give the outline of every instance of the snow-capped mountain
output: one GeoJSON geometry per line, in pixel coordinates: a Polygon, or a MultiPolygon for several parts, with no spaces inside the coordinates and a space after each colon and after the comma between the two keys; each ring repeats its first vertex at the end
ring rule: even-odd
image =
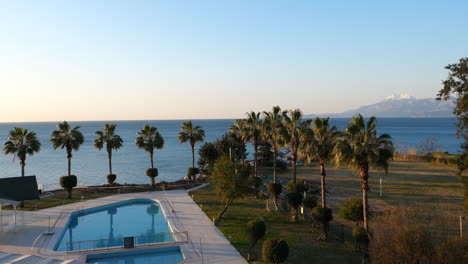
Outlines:
{"type": "Polygon", "coordinates": [[[418,99],[407,94],[401,94],[399,95],[392,95],[377,103],[360,107],[355,109],[348,110],[341,113],[337,113],[313,115],[307,115],[307,117],[321,116],[338,117],[350,117],[359,113],[365,117],[375,116],[378,117],[453,117],[453,113],[454,103],[451,101],[443,101],[445,100],[438,101],[433,98],[418,99]]]}

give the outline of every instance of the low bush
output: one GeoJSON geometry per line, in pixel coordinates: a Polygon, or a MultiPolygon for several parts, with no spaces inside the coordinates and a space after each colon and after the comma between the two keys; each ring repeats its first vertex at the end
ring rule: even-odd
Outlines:
{"type": "Polygon", "coordinates": [[[362,199],[356,198],[349,198],[340,206],[340,210],[339,215],[341,218],[355,222],[356,226],[358,226],[359,222],[362,222],[364,217],[363,212],[363,206],[362,199]]]}
{"type": "MultiPolygon", "coordinates": [[[[276,165],[278,169],[287,169],[287,163],[281,160],[277,160],[277,164],[276,165]]],[[[274,164],[273,160],[270,160],[263,163],[263,165],[267,167],[273,167],[274,165],[274,164]]]]}
{"type": "Polygon", "coordinates": [[[289,247],[285,240],[281,239],[276,239],[272,238],[274,239],[269,239],[264,241],[262,248],[262,253],[263,259],[266,263],[271,264],[276,264],[284,262],[287,258],[289,254],[289,247]]]}
{"type": "Polygon", "coordinates": [[[60,183],[61,187],[65,189],[67,191],[68,195],[68,199],[72,199],[72,189],[77,186],[77,178],[75,175],[72,175],[68,176],[64,176],[60,177],[60,183]]]}
{"type": "Polygon", "coordinates": [[[261,177],[251,176],[249,179],[249,184],[251,191],[252,195],[254,195],[257,199],[259,196],[260,188],[262,185],[263,180],[261,177]]]}
{"type": "Polygon", "coordinates": [[[290,192],[286,195],[289,206],[290,204],[291,210],[291,222],[297,222],[298,220],[298,207],[302,204],[303,198],[302,194],[298,192],[290,192]]]}
{"type": "Polygon", "coordinates": [[[115,181],[117,176],[114,174],[108,174],[107,176],[107,180],[109,185],[113,185],[115,181]]]}
{"type": "Polygon", "coordinates": [[[304,207],[311,209],[316,208],[318,204],[318,200],[316,196],[309,195],[304,199],[303,203],[304,207]]]}
{"type": "Polygon", "coordinates": [[[333,217],[332,210],[329,208],[316,207],[312,209],[311,213],[315,220],[319,222],[324,222],[324,220],[327,222],[329,222],[333,220],[333,217]]]}
{"type": "Polygon", "coordinates": [[[198,168],[193,167],[189,167],[187,171],[187,175],[190,180],[192,180],[192,177],[194,181],[196,179],[196,175],[200,172],[198,168]]]}
{"type": "Polygon", "coordinates": [[[264,221],[258,220],[252,220],[247,223],[247,232],[249,240],[250,240],[249,251],[248,255],[247,260],[251,260],[252,258],[252,251],[255,246],[260,239],[265,235],[266,230],[266,226],[264,221]]]}
{"type": "Polygon", "coordinates": [[[363,245],[367,245],[369,242],[369,237],[367,232],[365,228],[363,227],[355,226],[352,233],[354,240],[358,243],[363,245]]]}
{"type": "Polygon", "coordinates": [[[281,184],[277,183],[269,183],[267,186],[267,190],[269,194],[275,198],[277,198],[281,193],[283,188],[281,184]]]}
{"type": "MultiPolygon", "coordinates": [[[[296,191],[300,193],[303,193],[304,191],[308,191],[309,187],[302,179],[297,179],[296,182],[296,191]]],[[[288,192],[293,192],[294,190],[294,183],[292,179],[287,183],[286,188],[288,192]]]]}

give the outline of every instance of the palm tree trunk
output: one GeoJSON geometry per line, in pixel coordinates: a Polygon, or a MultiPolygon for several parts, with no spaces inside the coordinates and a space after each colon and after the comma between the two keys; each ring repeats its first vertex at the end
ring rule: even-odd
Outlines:
{"type": "Polygon", "coordinates": [[[277,183],[277,149],[275,145],[273,148],[273,154],[274,158],[273,165],[273,171],[274,183],[277,183]]]}
{"type": "Polygon", "coordinates": [[[154,168],[153,153],[154,152],[150,151],[150,156],[151,168],[153,169],[154,168]]]}
{"type": "Polygon", "coordinates": [[[25,159],[21,159],[20,163],[21,167],[21,176],[24,177],[25,175],[25,159]]]}
{"type": "Polygon", "coordinates": [[[72,152],[71,148],[67,148],[67,152],[68,166],[68,176],[71,176],[71,164],[72,152]]]}
{"type": "Polygon", "coordinates": [[[110,150],[108,150],[108,160],[109,170],[109,174],[112,174],[112,151],[110,150]]]}
{"type": "Polygon", "coordinates": [[[192,168],[196,167],[194,165],[194,144],[191,144],[192,158],[192,168]]]}
{"type": "Polygon", "coordinates": [[[322,208],[324,208],[323,212],[324,214],[323,216],[322,233],[320,236],[321,241],[322,240],[326,240],[328,236],[328,223],[325,216],[326,210],[326,200],[325,181],[326,173],[323,160],[320,160],[319,163],[320,167],[321,183],[321,200],[322,208]]]}
{"type": "Polygon", "coordinates": [[[296,176],[297,172],[296,170],[297,154],[295,153],[293,153],[293,182],[293,191],[295,192],[297,191],[297,187],[296,184],[297,184],[296,180],[296,176]]]}
{"type": "Polygon", "coordinates": [[[255,177],[259,176],[257,174],[257,157],[258,145],[256,141],[255,140],[253,146],[254,144],[254,175],[255,177]]]}
{"type": "Polygon", "coordinates": [[[363,203],[363,227],[368,231],[369,231],[368,226],[368,199],[367,195],[368,187],[368,164],[364,164],[366,165],[361,166],[360,176],[361,180],[362,195],[363,203]]]}

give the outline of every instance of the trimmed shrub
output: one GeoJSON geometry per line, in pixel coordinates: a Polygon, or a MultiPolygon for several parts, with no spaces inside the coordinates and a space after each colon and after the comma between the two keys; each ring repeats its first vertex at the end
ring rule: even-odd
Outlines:
{"type": "Polygon", "coordinates": [[[281,194],[283,188],[281,184],[277,183],[271,183],[267,185],[267,190],[269,194],[276,198],[281,194]]]}
{"type": "Polygon", "coordinates": [[[281,239],[269,239],[264,241],[262,248],[262,256],[264,261],[269,264],[276,264],[284,262],[287,258],[289,254],[289,247],[285,240],[281,239]]]}
{"type": "Polygon", "coordinates": [[[194,167],[189,167],[187,171],[187,175],[190,180],[192,180],[192,178],[195,179],[197,174],[199,174],[199,169],[194,167]]]}
{"type": "Polygon", "coordinates": [[[249,179],[249,185],[252,193],[257,199],[259,196],[260,188],[262,185],[263,179],[260,177],[251,176],[249,179]]]}
{"type": "MultiPolygon", "coordinates": [[[[303,193],[304,191],[308,191],[309,187],[307,184],[306,185],[302,179],[297,179],[296,182],[296,191],[300,193],[303,193]]],[[[294,187],[293,180],[291,180],[287,183],[286,188],[288,192],[293,192],[294,190],[293,185],[294,187]]]]}
{"type": "Polygon", "coordinates": [[[114,174],[108,174],[107,176],[107,180],[110,185],[114,184],[115,181],[117,176],[114,174]]]}
{"type": "Polygon", "coordinates": [[[321,207],[314,207],[311,212],[314,219],[319,222],[325,222],[323,221],[329,222],[333,220],[333,216],[332,212],[330,208],[325,208],[325,214],[324,213],[324,209],[321,207]],[[324,215],[325,215],[325,219],[324,220],[324,215]]]}
{"type": "Polygon", "coordinates": [[[287,193],[286,197],[287,197],[288,204],[293,208],[296,209],[302,204],[303,198],[302,194],[298,192],[289,192],[291,193],[287,193]]]}
{"type": "Polygon", "coordinates": [[[362,222],[364,217],[363,212],[363,206],[362,199],[356,198],[349,198],[340,206],[340,210],[339,215],[341,218],[355,222],[356,226],[358,226],[359,222],[362,222]]]}
{"type": "Polygon", "coordinates": [[[316,208],[318,204],[318,200],[316,196],[312,196],[310,195],[305,198],[303,202],[304,207],[311,209],[316,208]]]}
{"type": "MultiPolygon", "coordinates": [[[[276,164],[278,169],[287,169],[287,163],[281,160],[277,160],[277,163],[276,164]]],[[[274,164],[273,160],[270,160],[263,163],[263,165],[267,167],[274,167],[274,164]]]]}
{"type": "Polygon", "coordinates": [[[246,259],[250,260],[251,256],[252,250],[259,240],[265,235],[266,230],[266,226],[264,221],[258,220],[252,220],[247,223],[247,231],[248,237],[250,241],[249,251],[248,258],[246,259]]]}
{"type": "Polygon", "coordinates": [[[148,168],[146,171],[146,176],[153,178],[157,177],[158,175],[158,169],[156,168],[148,168]]]}
{"type": "Polygon", "coordinates": [[[366,245],[369,243],[369,237],[367,232],[365,228],[363,227],[355,226],[352,233],[353,237],[357,243],[361,244],[366,245]]]}
{"type": "Polygon", "coordinates": [[[60,177],[60,185],[67,191],[68,195],[68,199],[72,199],[72,189],[77,186],[77,178],[75,175],[72,175],[68,176],[64,176],[60,177]]]}

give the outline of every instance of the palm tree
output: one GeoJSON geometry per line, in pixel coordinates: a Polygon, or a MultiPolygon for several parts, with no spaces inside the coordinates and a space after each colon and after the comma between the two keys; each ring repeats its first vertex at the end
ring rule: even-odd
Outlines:
{"type": "Polygon", "coordinates": [[[285,142],[288,143],[291,151],[291,155],[293,166],[293,189],[296,193],[296,173],[297,175],[296,166],[301,137],[311,129],[307,129],[312,121],[308,120],[302,121],[302,113],[300,109],[296,109],[294,110],[290,110],[284,114],[284,126],[286,131],[285,138],[285,142]]]}
{"type": "MultiPolygon", "coordinates": [[[[41,144],[37,137],[35,132],[31,131],[29,133],[28,129],[20,128],[15,128],[9,131],[9,136],[8,141],[4,143],[3,148],[4,153],[13,155],[13,161],[17,156],[20,160],[21,172],[21,176],[25,176],[25,163],[27,155],[31,156],[35,153],[40,151],[41,144]]],[[[20,207],[24,207],[24,201],[21,200],[20,207]]]]}
{"type": "Polygon", "coordinates": [[[264,120],[262,130],[262,137],[272,146],[273,150],[273,175],[274,183],[277,183],[277,159],[279,148],[284,144],[286,132],[284,126],[284,119],[285,111],[281,111],[281,108],[278,106],[274,106],[271,112],[263,112],[264,116],[264,120]]]}
{"type": "Polygon", "coordinates": [[[35,153],[40,151],[41,144],[37,137],[35,132],[22,128],[15,128],[9,131],[9,136],[8,141],[4,143],[3,148],[4,153],[13,155],[14,160],[17,156],[20,161],[21,169],[21,176],[25,176],[25,162],[27,155],[31,156],[35,153]]]}
{"type": "Polygon", "coordinates": [[[94,145],[99,151],[105,147],[108,155],[109,171],[108,180],[110,185],[114,182],[116,177],[112,172],[112,150],[117,150],[123,146],[123,141],[120,136],[115,134],[116,124],[106,123],[102,131],[96,131],[95,134],[98,137],[94,141],[94,145]]]}
{"type": "Polygon", "coordinates": [[[54,149],[61,148],[66,150],[68,162],[68,176],[71,176],[71,164],[72,152],[73,150],[78,151],[80,147],[84,142],[84,138],[83,134],[79,130],[80,126],[77,126],[72,129],[67,120],[57,124],[57,130],[54,130],[51,135],[50,141],[54,149]]]}
{"type": "MultiPolygon", "coordinates": [[[[229,131],[228,135],[230,140],[230,142],[239,142],[242,149],[245,149],[247,140],[246,137],[246,120],[244,119],[238,119],[236,120],[235,120],[234,124],[229,127],[229,131]]],[[[234,151],[235,154],[237,151],[237,147],[234,151]]],[[[243,162],[245,157],[242,157],[242,162],[243,162]]],[[[230,149],[232,151],[231,146],[230,149]]]]}
{"type": "Polygon", "coordinates": [[[192,168],[195,168],[195,144],[198,142],[203,142],[205,136],[205,132],[202,128],[201,126],[193,126],[192,121],[190,120],[185,122],[181,125],[181,130],[178,134],[178,138],[181,144],[182,143],[189,142],[191,147],[192,155],[192,168]]]}
{"type": "MultiPolygon", "coordinates": [[[[333,157],[333,150],[339,138],[340,134],[337,129],[336,126],[330,127],[329,122],[329,118],[324,119],[320,118],[317,118],[312,121],[313,126],[310,134],[306,135],[302,140],[301,151],[306,156],[309,161],[317,160],[320,167],[321,185],[321,203],[324,213],[326,212],[325,179],[326,175],[325,164],[327,162],[333,157]]],[[[328,223],[325,216],[323,216],[324,222],[322,226],[322,233],[318,239],[326,240],[328,233],[328,223]]]]}
{"type": "Polygon", "coordinates": [[[361,181],[361,187],[363,199],[363,211],[364,219],[363,224],[365,229],[368,230],[368,205],[367,192],[369,189],[368,182],[370,166],[382,168],[388,173],[389,160],[393,155],[393,146],[390,135],[384,134],[377,136],[376,123],[376,118],[372,116],[366,124],[361,114],[353,117],[342,135],[342,139],[336,144],[334,151],[337,165],[345,164],[359,173],[361,181]]]}
{"type": "Polygon", "coordinates": [[[137,133],[137,137],[135,143],[137,147],[144,150],[149,153],[151,165],[151,173],[146,174],[151,178],[151,182],[154,187],[155,183],[154,178],[158,175],[155,173],[154,162],[154,149],[162,149],[164,146],[164,140],[162,136],[156,127],[146,125],[137,133]]]}
{"type": "Polygon", "coordinates": [[[245,121],[244,132],[243,137],[244,137],[246,141],[251,142],[254,148],[254,176],[257,177],[258,175],[257,171],[258,163],[257,165],[258,161],[257,155],[259,144],[261,140],[262,125],[262,121],[260,118],[260,112],[256,112],[252,111],[247,113],[246,112],[247,118],[245,121]]]}

